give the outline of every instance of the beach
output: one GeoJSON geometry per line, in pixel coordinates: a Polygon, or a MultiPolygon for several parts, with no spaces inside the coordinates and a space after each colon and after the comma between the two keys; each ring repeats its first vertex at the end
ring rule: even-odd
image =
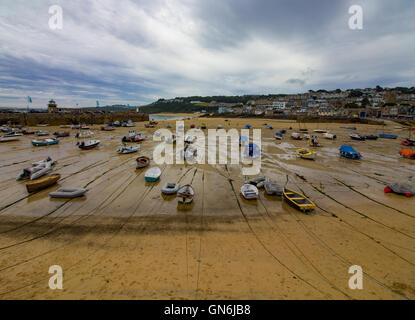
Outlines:
{"type": "MultiPolygon", "coordinates": [[[[185,164],[161,165],[162,175],[157,183],[144,182],[145,169],[134,171],[138,155],[151,156],[158,143],[150,139],[141,143],[139,154],[120,155],[116,153],[120,140],[132,128],[119,128],[110,132],[100,131],[100,126],[93,126],[94,138],[102,140],[98,149],[80,151],[76,146],[75,129],[57,145],[45,147],[33,147],[30,142],[35,136],[24,136],[18,141],[0,144],[0,299],[329,299],[415,299],[415,198],[383,193],[385,186],[392,182],[414,181],[415,161],[401,158],[399,154],[401,140],[407,138],[409,132],[396,129],[390,123],[385,127],[373,125],[328,123],[299,124],[293,121],[254,119],[195,118],[184,121],[186,131],[193,123],[196,127],[206,124],[207,128],[242,129],[248,124],[262,130],[262,161],[260,174],[308,196],[317,206],[313,213],[305,214],[291,207],[279,197],[266,196],[262,190],[257,201],[244,200],[239,189],[249,177],[242,175],[240,166],[235,164],[185,164]],[[57,161],[52,172],[61,174],[61,180],[55,185],[31,195],[26,192],[25,181],[15,181],[18,174],[26,167],[48,156],[57,161]],[[338,136],[337,140],[318,139],[321,144],[315,161],[300,159],[295,153],[295,149],[308,147],[308,141],[294,141],[289,138],[291,132],[298,132],[306,127],[311,135],[315,129],[327,129],[338,136]],[[167,181],[193,185],[196,194],[192,204],[178,205],[176,196],[162,196],[160,189],[167,181]],[[71,200],[49,198],[48,194],[62,187],[82,187],[88,190],[84,197],[71,200]],[[398,135],[398,140],[351,141],[349,133],[378,134],[384,131],[398,135]],[[60,265],[63,271],[63,290],[51,290],[48,285],[51,265],[60,265]],[[354,265],[362,266],[363,274],[363,290],[349,288],[349,268],[354,265]],[[363,155],[362,160],[356,161],[339,157],[339,148],[343,143],[352,146],[363,155]],[[280,142],[274,138],[274,133],[280,129],[292,127],[280,142]],[[356,126],[357,131],[343,130],[341,126],[356,126]]],[[[157,128],[144,128],[145,122],[137,122],[134,129],[152,135],[158,128],[175,127],[175,121],[159,121],[157,128]]],[[[56,127],[47,127],[51,132],[67,130],[56,127]]]]}

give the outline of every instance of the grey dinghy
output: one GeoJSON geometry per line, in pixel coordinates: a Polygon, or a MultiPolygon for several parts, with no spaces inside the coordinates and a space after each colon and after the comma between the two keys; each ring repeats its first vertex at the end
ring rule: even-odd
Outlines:
{"type": "Polygon", "coordinates": [[[167,195],[176,194],[180,187],[179,184],[173,183],[167,183],[161,188],[162,193],[167,195]]]}
{"type": "Polygon", "coordinates": [[[278,184],[274,182],[266,182],[264,185],[265,190],[268,196],[269,195],[282,196],[283,192],[283,187],[278,184]]]}
{"type": "Polygon", "coordinates": [[[88,190],[81,188],[61,188],[54,192],[51,192],[49,195],[50,197],[55,198],[70,198],[70,199],[83,196],[86,192],[88,190]]]}

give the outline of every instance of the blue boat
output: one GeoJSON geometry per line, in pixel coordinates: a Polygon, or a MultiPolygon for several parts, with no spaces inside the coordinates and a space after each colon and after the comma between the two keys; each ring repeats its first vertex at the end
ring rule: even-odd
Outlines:
{"type": "Polygon", "coordinates": [[[380,139],[381,138],[388,139],[397,139],[398,137],[397,135],[389,134],[379,134],[380,139]]]}
{"type": "Polygon", "coordinates": [[[353,147],[345,145],[342,145],[339,150],[340,150],[340,155],[347,158],[355,160],[360,160],[362,157],[360,153],[356,151],[353,147]]]}
{"type": "Polygon", "coordinates": [[[350,134],[350,138],[353,140],[361,141],[365,141],[366,139],[365,137],[358,134],[350,134]]]}
{"type": "Polygon", "coordinates": [[[281,134],[285,134],[286,133],[286,129],[282,129],[279,131],[281,134]]]}
{"type": "Polygon", "coordinates": [[[274,128],[271,126],[267,126],[267,128],[272,130],[274,128]]]}
{"type": "Polygon", "coordinates": [[[275,133],[274,137],[279,140],[282,140],[283,138],[283,134],[280,132],[276,132],[278,133],[275,133]]]}
{"type": "Polygon", "coordinates": [[[244,127],[247,129],[250,129],[251,127],[252,126],[248,124],[244,127]]]}

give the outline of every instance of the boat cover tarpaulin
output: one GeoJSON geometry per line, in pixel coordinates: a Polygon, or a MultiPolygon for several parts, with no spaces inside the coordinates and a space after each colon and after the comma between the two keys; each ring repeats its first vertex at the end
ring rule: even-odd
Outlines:
{"type": "Polygon", "coordinates": [[[415,159],[415,151],[410,149],[402,149],[401,151],[400,149],[400,154],[404,157],[408,158],[415,159]]]}
{"type": "Polygon", "coordinates": [[[359,154],[358,153],[354,148],[350,146],[343,145],[340,147],[340,151],[347,153],[355,154],[359,154]]]}

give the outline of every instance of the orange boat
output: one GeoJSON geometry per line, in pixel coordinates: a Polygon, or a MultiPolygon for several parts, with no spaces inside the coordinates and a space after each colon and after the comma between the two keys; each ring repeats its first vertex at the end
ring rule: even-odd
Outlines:
{"type": "Polygon", "coordinates": [[[411,159],[415,159],[415,151],[411,149],[401,149],[400,152],[399,152],[402,157],[411,159]]]}
{"type": "Polygon", "coordinates": [[[26,184],[27,191],[30,193],[36,191],[47,188],[48,187],[56,183],[60,178],[60,174],[52,174],[54,175],[45,176],[38,179],[32,181],[26,184]]]}

